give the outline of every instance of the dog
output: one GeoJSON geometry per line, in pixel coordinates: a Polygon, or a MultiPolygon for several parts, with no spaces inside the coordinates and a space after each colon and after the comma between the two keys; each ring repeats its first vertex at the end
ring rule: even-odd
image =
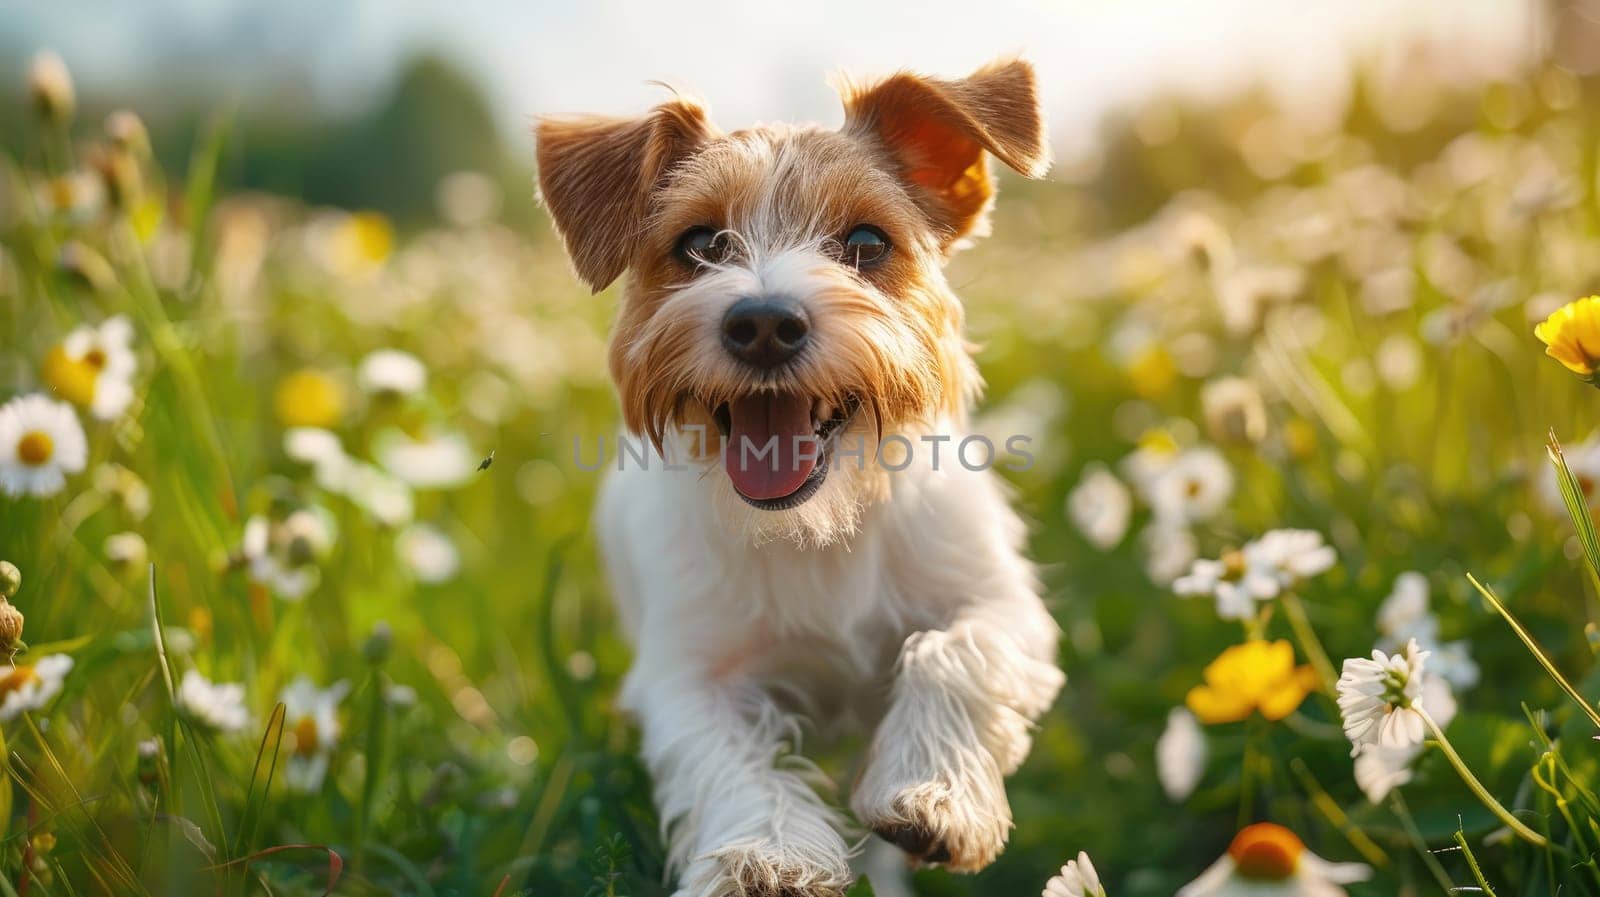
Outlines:
{"type": "Polygon", "coordinates": [[[902,72],[869,84],[841,83],[846,118],[840,129],[772,124],[723,134],[698,100],[677,93],[639,118],[540,118],[535,127],[540,195],[578,277],[596,292],[627,275],[608,355],[627,430],[651,445],[649,461],[608,473],[593,517],[622,626],[636,651],[619,703],[637,721],[680,897],[840,895],[851,882],[851,837],[865,826],[918,862],[972,873],[997,858],[1013,825],[1003,781],[1027,756],[1033,727],[1065,682],[1056,662],[1059,629],[1042,602],[1036,570],[1022,554],[1025,532],[996,473],[951,459],[982,384],[963,333],[963,309],[941,270],[951,253],[986,232],[995,190],[989,156],[1030,178],[1044,175],[1050,161],[1032,66],[1013,58],[950,81],[902,72]],[[849,799],[853,820],[829,801],[821,772],[799,753],[801,731],[831,735],[856,729],[872,733],[849,799]]]}

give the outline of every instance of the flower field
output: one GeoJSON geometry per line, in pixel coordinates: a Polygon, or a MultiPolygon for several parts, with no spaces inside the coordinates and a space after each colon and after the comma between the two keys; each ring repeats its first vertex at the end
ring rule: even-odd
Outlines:
{"type": "MultiPolygon", "coordinates": [[[[1210,107],[1158,101],[1117,127],[1103,153],[1038,184],[1005,181],[992,236],[951,263],[988,385],[979,430],[1032,436],[1033,466],[1009,472],[1063,638],[1067,686],[1009,791],[1017,823],[1002,859],[975,877],[918,871],[916,894],[1153,897],[1224,895],[1600,894],[1600,551],[1600,392],[1600,223],[1600,84],[1541,65],[1520,80],[1464,88],[1417,77],[1363,80],[1339,126],[1312,126],[1249,97],[1210,107]]],[[[159,166],[137,109],[90,121],[60,60],[45,53],[31,67],[21,152],[0,160],[0,607],[0,724],[7,773],[0,785],[0,894],[665,895],[664,855],[632,729],[612,703],[629,655],[614,626],[588,527],[599,474],[576,463],[573,449],[619,427],[603,359],[613,297],[586,294],[547,227],[512,225],[506,209],[534,202],[470,171],[446,177],[427,227],[219,186],[228,125],[201,127],[183,166],[159,166]]],[[[847,790],[857,744],[838,744],[824,770],[847,790]]]]}

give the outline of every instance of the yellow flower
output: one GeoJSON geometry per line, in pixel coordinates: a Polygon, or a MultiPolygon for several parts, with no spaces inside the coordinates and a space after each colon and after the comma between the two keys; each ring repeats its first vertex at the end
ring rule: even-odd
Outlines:
{"type": "Polygon", "coordinates": [[[357,212],[344,217],[330,233],[329,258],[335,272],[342,275],[360,278],[369,276],[377,271],[390,256],[394,245],[394,234],[392,226],[386,217],[377,212],[357,212]]]}
{"type": "Polygon", "coordinates": [[[1178,372],[1172,356],[1161,346],[1153,345],[1138,353],[1128,364],[1128,373],[1135,391],[1142,397],[1149,399],[1158,398],[1170,392],[1176,382],[1178,372]]]}
{"type": "Polygon", "coordinates": [[[1576,374],[1586,379],[1592,379],[1600,362],[1600,296],[1591,296],[1568,303],[1554,312],[1535,328],[1535,336],[1547,345],[1546,354],[1555,359],[1576,374]]]}
{"type": "Polygon", "coordinates": [[[1186,699],[1187,706],[1203,723],[1212,724],[1242,721],[1255,712],[1272,721],[1281,720],[1294,711],[1317,685],[1316,675],[1308,665],[1295,666],[1293,647],[1286,641],[1251,640],[1228,648],[1204,669],[1204,684],[1192,688],[1186,699]]]}
{"type": "Polygon", "coordinates": [[[279,383],[274,396],[274,407],[281,422],[288,427],[310,427],[331,428],[339,422],[345,406],[344,390],[338,382],[326,373],[311,369],[302,369],[287,376],[279,383]]]}

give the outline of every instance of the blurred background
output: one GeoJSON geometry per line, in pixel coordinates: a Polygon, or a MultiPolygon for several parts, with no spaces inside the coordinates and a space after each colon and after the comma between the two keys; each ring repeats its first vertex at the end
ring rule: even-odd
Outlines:
{"type": "MultiPolygon", "coordinates": [[[[1213,101],[1255,91],[1310,129],[1334,127],[1349,106],[1357,68],[1394,87],[1427,77],[1459,86],[1507,76],[1565,37],[1575,51],[1590,20],[1581,8],[1515,0],[1357,0],[1296,4],[1234,0],[1095,2],[1068,0],[1003,0],[977,8],[961,0],[932,0],[915,6],[828,1],[801,5],[714,0],[692,6],[617,1],[576,4],[482,0],[472,3],[290,0],[268,3],[173,0],[32,3],[8,0],[0,27],[0,74],[16,84],[37,47],[55,47],[79,79],[90,114],[137,103],[163,161],[182,160],[199,120],[227,109],[237,118],[222,174],[224,185],[286,193],[314,203],[373,208],[414,223],[431,209],[434,186],[444,174],[463,169],[493,173],[511,187],[505,212],[517,221],[532,220],[529,123],[536,114],[582,112],[624,114],[644,109],[662,93],[654,80],[702,94],[725,130],[769,119],[837,124],[843,113],[825,78],[838,71],[861,77],[906,68],[951,76],[974,69],[1000,54],[1023,52],[1038,66],[1063,178],[1087,181],[1097,176],[1107,133],[1154,97],[1213,101]]],[[[1429,108],[1396,110],[1424,123],[1429,108]]],[[[21,133],[9,128],[2,139],[14,147],[21,133]]]]}
{"type": "MultiPolygon", "coordinates": [[[[48,694],[0,667],[0,721],[11,776],[0,778],[0,892],[322,894],[334,850],[349,894],[665,895],[664,854],[632,728],[612,707],[626,664],[588,529],[597,474],[574,468],[569,439],[617,432],[603,349],[614,300],[578,284],[534,201],[530,120],[541,113],[635,113],[658,100],[662,80],[705,96],[719,125],[842,118],[826,76],[914,69],[953,78],[1008,52],[1037,65],[1059,164],[1036,183],[1002,174],[994,234],[950,263],[988,385],[979,430],[1035,435],[1036,467],[1009,475],[1058,622],[1069,683],[1009,788],[1017,824],[1005,856],[977,877],[920,871],[922,897],[1032,894],[1078,849],[1092,852],[1114,897],[1168,897],[1214,862],[1252,821],[1286,824],[1319,855],[1374,867],[1356,897],[1444,893],[1484,875],[1518,897],[1600,896],[1600,771],[1589,722],[1464,579],[1471,570],[1493,585],[1593,704],[1600,577],[1583,577],[1573,523],[1600,504],[1600,456],[1591,388],[1542,354],[1533,326],[1600,282],[1600,0],[835,2],[628,3],[0,0],[0,415],[39,393],[68,437],[83,429],[86,461],[36,496],[11,488],[16,453],[0,453],[0,557],[20,567],[30,676],[54,669],[48,694]],[[1294,692],[1323,648],[1334,664],[1413,634],[1435,647],[1453,695],[1448,733],[1489,790],[1550,829],[1552,849],[1517,844],[1436,750],[1407,754],[1378,778],[1355,769],[1328,681],[1294,692]],[[1302,583],[1304,624],[1277,602],[1241,625],[1172,586],[1187,569],[1284,526],[1312,530],[1338,563],[1302,583]],[[1293,714],[1192,714],[1194,692],[1262,675],[1227,675],[1241,638],[1281,640],[1293,714]],[[1580,491],[1565,504],[1544,451],[1551,430],[1566,443],[1580,491]]],[[[816,752],[835,782],[849,783],[860,744],[816,752]]]]}

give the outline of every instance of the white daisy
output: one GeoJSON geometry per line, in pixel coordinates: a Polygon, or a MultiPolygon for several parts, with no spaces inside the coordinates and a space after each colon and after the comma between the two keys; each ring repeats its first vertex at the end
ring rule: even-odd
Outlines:
{"type": "Polygon", "coordinates": [[[69,655],[54,654],[43,657],[31,664],[0,666],[0,721],[9,721],[21,713],[42,709],[61,691],[65,677],[75,663],[69,655]]]}
{"type": "Polygon", "coordinates": [[[1106,892],[1087,853],[1081,851],[1076,858],[1067,862],[1056,876],[1052,877],[1045,885],[1041,897],[1106,897],[1106,892]]]}
{"type": "Polygon", "coordinates": [[[460,566],[459,552],[448,536],[435,527],[424,522],[410,525],[396,537],[395,548],[402,562],[412,573],[418,581],[429,584],[436,584],[450,580],[458,573],[460,566]]]}
{"type": "Polygon", "coordinates": [[[291,460],[311,467],[315,481],[318,486],[331,492],[340,493],[347,487],[353,462],[346,453],[338,435],[327,429],[315,427],[291,427],[284,432],[283,445],[285,453],[291,460]]]}
{"type": "Polygon", "coordinates": [[[431,434],[416,440],[396,429],[379,434],[375,440],[373,457],[382,467],[409,485],[419,489],[437,489],[450,488],[464,483],[477,468],[479,456],[474,453],[464,436],[458,433],[431,434]]]}
{"type": "Polygon", "coordinates": [[[1231,467],[1218,451],[1207,447],[1196,447],[1183,450],[1165,466],[1141,481],[1141,492],[1159,519],[1181,523],[1191,523],[1210,519],[1220,512],[1233,493],[1234,477],[1231,467]]]}
{"type": "Polygon", "coordinates": [[[1074,523],[1092,545],[1103,551],[1111,549],[1121,542],[1126,535],[1132,512],[1132,497],[1126,486],[1101,463],[1095,462],[1086,466],[1078,483],[1068,496],[1067,510],[1074,523]]]}
{"type": "Polygon", "coordinates": [[[1181,706],[1170,711],[1165,729],[1156,744],[1156,757],[1158,778],[1167,796],[1175,802],[1185,800],[1195,789],[1205,769],[1208,751],[1203,732],[1193,713],[1181,706]]]}
{"type": "Polygon", "coordinates": [[[194,722],[212,732],[227,733],[242,731],[250,725],[250,715],[244,703],[244,686],[240,683],[214,683],[195,670],[189,669],[182,678],[177,691],[177,708],[194,722]]]}
{"type": "Polygon", "coordinates": [[[1429,653],[1419,649],[1415,640],[1410,640],[1402,651],[1391,655],[1375,649],[1370,659],[1358,658],[1345,659],[1336,690],[1345,733],[1354,746],[1352,756],[1359,754],[1362,748],[1370,744],[1397,748],[1421,743],[1428,731],[1423,715],[1424,665],[1429,653]]]}
{"type": "MultiPolygon", "coordinates": [[[[1371,743],[1360,748],[1355,756],[1354,773],[1357,784],[1371,803],[1378,803],[1393,790],[1409,782],[1412,777],[1411,765],[1422,752],[1424,746],[1420,743],[1397,747],[1386,747],[1371,743]]],[[[1457,704],[1449,684],[1441,677],[1425,671],[1421,691],[1423,704],[1441,729],[1446,728],[1457,713],[1457,704]]]]}
{"type": "Polygon", "coordinates": [[[1196,558],[1198,551],[1198,544],[1192,532],[1184,527],[1158,520],[1153,522],[1140,533],[1140,540],[1145,552],[1145,571],[1152,582],[1164,586],[1173,583],[1196,558]]]}
{"type": "Polygon", "coordinates": [[[411,521],[414,513],[414,498],[411,488],[406,483],[376,467],[365,463],[353,462],[348,468],[340,491],[351,501],[379,522],[390,527],[403,526],[411,521]]]}
{"type": "Polygon", "coordinates": [[[357,371],[357,381],[362,390],[370,394],[379,395],[408,396],[424,391],[427,383],[427,369],[420,360],[410,353],[393,349],[382,349],[368,354],[361,362],[357,371]]]}
{"type": "Polygon", "coordinates": [[[331,517],[321,510],[301,508],[291,512],[280,520],[271,520],[261,515],[252,516],[246,522],[240,551],[253,581],[268,588],[281,598],[295,600],[305,597],[318,583],[319,573],[316,563],[332,546],[334,537],[331,517]]]}
{"type": "Polygon", "coordinates": [[[1224,553],[1218,560],[1196,560],[1189,573],[1172,583],[1175,592],[1181,596],[1212,595],[1216,601],[1219,616],[1228,619],[1250,619],[1255,615],[1257,602],[1270,600],[1306,579],[1326,571],[1335,563],[1337,556],[1332,548],[1324,544],[1320,534],[1306,530],[1281,529],[1268,532],[1237,550],[1224,553]]]}
{"type": "Polygon", "coordinates": [[[87,444],[84,432],[69,404],[55,401],[43,395],[35,394],[14,398],[0,407],[0,490],[13,497],[54,495],[64,487],[67,474],[81,473],[87,462],[87,444]]]}
{"type": "Polygon", "coordinates": [[[1357,863],[1332,863],[1312,853],[1296,835],[1284,827],[1271,823],[1258,823],[1240,830],[1224,855],[1196,879],[1179,890],[1174,897],[1346,897],[1343,885],[1366,880],[1372,874],[1369,866],[1357,863]]]}
{"type": "Polygon", "coordinates": [[[134,399],[133,379],[137,370],[137,358],[132,347],[133,327],[126,317],[119,315],[107,319],[97,326],[83,325],[71,331],[62,343],[51,350],[44,363],[44,378],[59,395],[89,409],[90,415],[99,420],[112,420],[122,415],[134,399]]]}
{"type": "Polygon", "coordinates": [[[341,730],[338,714],[340,704],[349,691],[348,682],[341,680],[325,689],[319,689],[309,677],[301,673],[280,694],[279,699],[285,706],[284,728],[293,738],[285,773],[286,787],[308,794],[320,790],[329,768],[332,754],[337,745],[341,730]]]}

